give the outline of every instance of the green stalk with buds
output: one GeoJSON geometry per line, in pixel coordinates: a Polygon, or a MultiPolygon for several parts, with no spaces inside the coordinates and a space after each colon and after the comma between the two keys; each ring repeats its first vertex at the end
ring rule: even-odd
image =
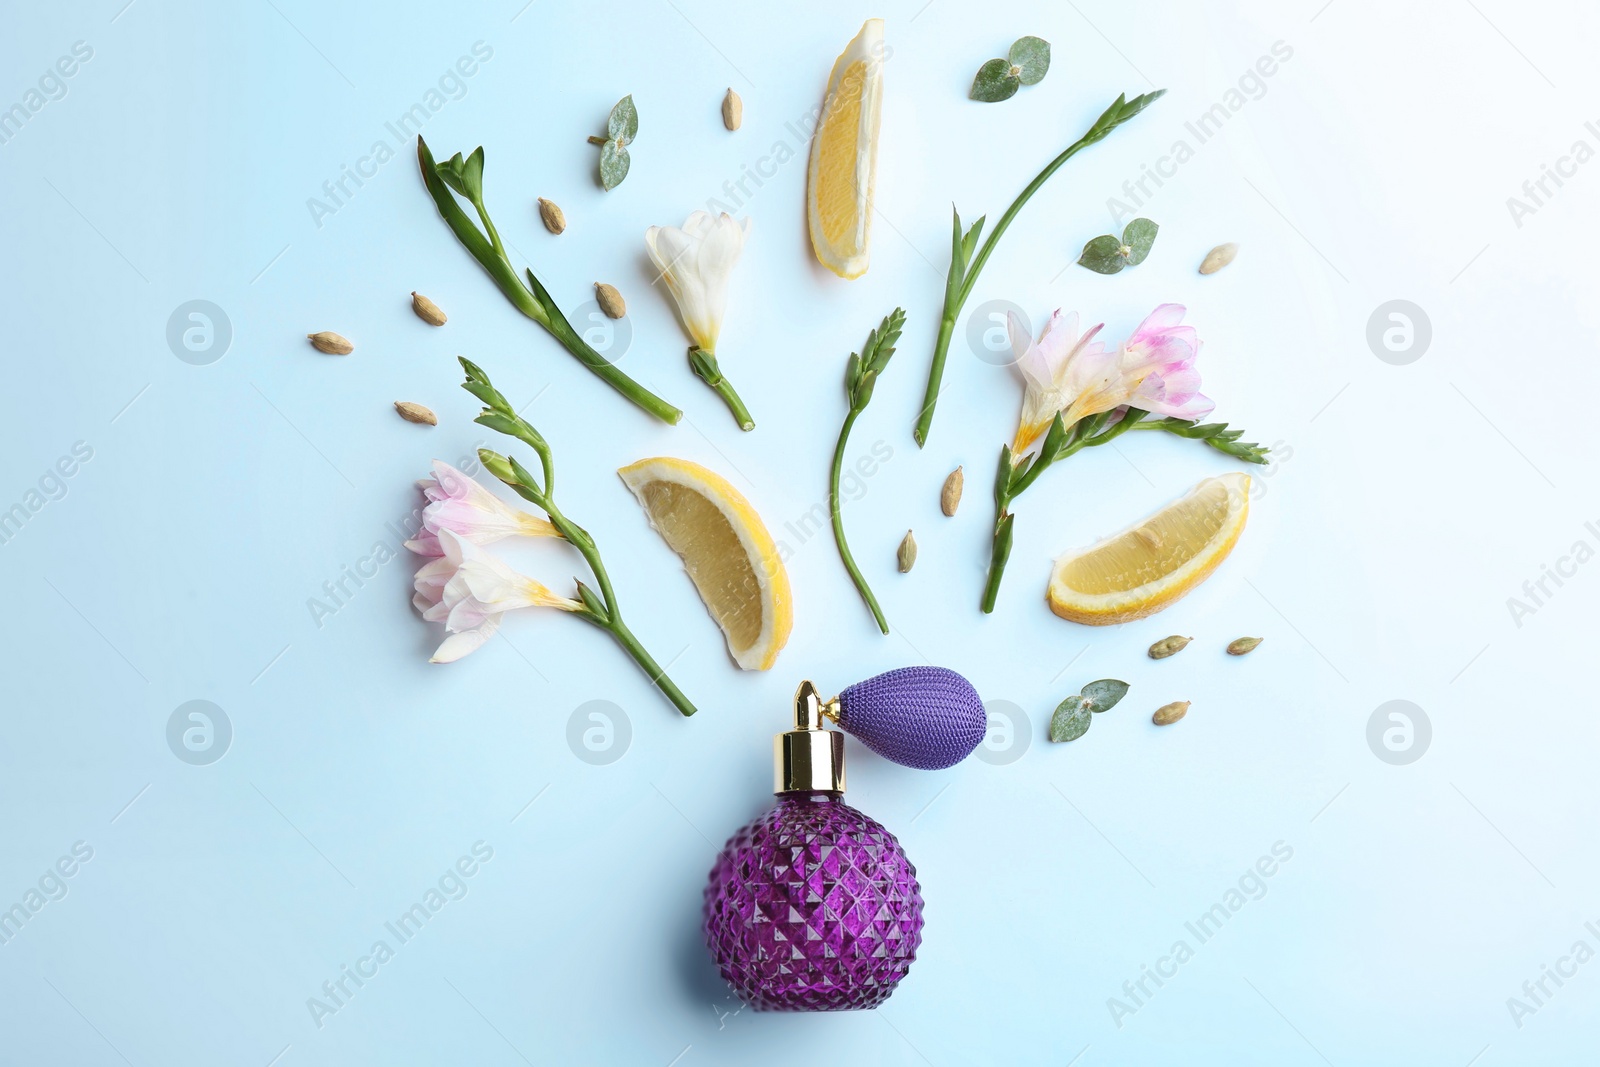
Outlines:
{"type": "Polygon", "coordinates": [[[856,587],[884,635],[891,631],[881,608],[854,560],[846,540],[840,507],[839,490],[844,454],[850,432],[857,418],[868,407],[877,378],[886,369],[905,322],[905,311],[897,308],[870,333],[861,353],[851,353],[847,365],[845,388],[850,407],[839,436],[833,459],[830,480],[829,502],[833,532],[842,560],[856,587]]]}
{"type": "Polygon", "coordinates": [[[575,578],[577,593],[583,609],[572,613],[610,634],[685,717],[697,710],[640,643],[624,621],[611,583],[592,535],[565,516],[553,500],[554,472],[552,450],[538,430],[516,413],[504,396],[494,387],[482,369],[463,357],[459,360],[467,375],[462,387],[486,405],[474,422],[513,438],[531,447],[540,459],[541,476],[534,475],[516,459],[484,448],[477,453],[485,468],[524,499],[541,509],[560,534],[580,552],[592,573],[596,589],[575,578]]]}
{"type": "Polygon", "coordinates": [[[680,420],[682,412],[635,381],[588,345],[571,325],[531,268],[526,271],[527,284],[521,280],[485,207],[482,186],[484,151],[481,146],[465,159],[458,153],[442,164],[436,163],[425,141],[419,135],[417,149],[421,174],[442,218],[470,254],[476,258],[514,307],[546,330],[591,371],[641,409],[672,425],[680,420]],[[459,195],[472,205],[482,223],[482,230],[463,210],[454,195],[459,195]]]}
{"type": "Polygon", "coordinates": [[[1243,432],[1224,423],[1198,423],[1170,417],[1149,418],[1146,411],[1129,407],[1118,421],[1112,422],[1115,411],[1102,412],[1079,420],[1069,430],[1060,412],[1055,416],[1038,451],[1016,461],[1009,445],[1002,447],[994,491],[996,518],[990,565],[982,603],[984,613],[992,613],[1012,546],[1014,517],[1010,504],[1051,466],[1085,448],[1103,445],[1132,430],[1158,430],[1203,442],[1226,455],[1254,464],[1266,464],[1269,449],[1256,443],[1239,440],[1243,432]]]}
{"type": "Polygon", "coordinates": [[[931,426],[950,344],[956,323],[983,269],[999,240],[1026,202],[1068,160],[1083,149],[1102,140],[1120,125],[1136,116],[1165,93],[1163,89],[1127,100],[1123,94],[1101,115],[1084,135],[1051,161],[1018,196],[1000,218],[980,249],[978,243],[986,217],[981,217],[963,234],[959,212],[953,209],[952,261],[949,270],[942,314],[923,404],[914,432],[919,447],[925,445],[931,426]]]}

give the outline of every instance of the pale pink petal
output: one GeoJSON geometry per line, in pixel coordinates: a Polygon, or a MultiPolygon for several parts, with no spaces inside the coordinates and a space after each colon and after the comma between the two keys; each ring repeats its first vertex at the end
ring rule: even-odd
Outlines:
{"type": "Polygon", "coordinates": [[[1137,343],[1148,335],[1180,324],[1187,310],[1182,304],[1168,303],[1160,305],[1149,314],[1134,331],[1129,340],[1130,344],[1137,343]]]}
{"type": "Polygon", "coordinates": [[[464,632],[451,634],[443,641],[430,659],[431,663],[452,663],[475,651],[488,641],[498,628],[500,620],[497,615],[488,619],[478,628],[464,632]]]}

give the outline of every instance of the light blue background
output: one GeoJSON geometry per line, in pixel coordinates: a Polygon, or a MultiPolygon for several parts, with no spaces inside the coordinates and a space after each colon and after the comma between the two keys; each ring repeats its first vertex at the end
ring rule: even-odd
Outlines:
{"type": "MultiPolygon", "coordinates": [[[[1029,1063],[1489,1064],[1574,1062],[1592,1049],[1600,964],[1586,965],[1518,1027],[1505,1003],[1600,923],[1591,638],[1600,572],[1583,565],[1518,625],[1505,602],[1582,541],[1598,545],[1587,396],[1595,389],[1595,170],[1581,166],[1517,225],[1505,201],[1585,138],[1600,17],[1582,5],[1445,2],[1037,3],[737,6],[692,0],[466,5],[109,2],[9,5],[0,42],[0,108],[17,101],[79,40],[94,54],[0,151],[6,373],[0,508],[11,507],[80,440],[94,455],[0,550],[8,672],[0,747],[0,906],[10,906],[80,840],[94,855],[0,952],[0,1061],[6,1064],[1029,1063]],[[1073,459],[1020,501],[1010,576],[995,616],[978,615],[995,452],[1014,427],[1018,384],[956,341],[930,446],[910,441],[948,264],[949,205],[991,217],[1111,100],[1161,85],[1169,97],[1053,178],[1006,238],[973,298],[1079,310],[1119,338],[1159,301],[1188,303],[1216,413],[1279,449],[1237,552],[1206,586],[1156,619],[1100,631],[1058,621],[1041,602],[1050,558],[1125,525],[1232,463],[1192,443],[1149,435],[1073,459]],[[928,899],[926,941],[909,978],[876,1013],[759,1017],[726,994],[698,939],[700,890],[718,843],[769,803],[770,743],[801,677],[830,692],[879,670],[922,661],[955,667],[1032,720],[1024,757],[919,774],[850,747],[851,801],[899,834],[928,899]],[[597,536],[635,630],[703,710],[681,720],[604,636],[565,618],[527,614],[460,665],[426,664],[439,635],[407,606],[412,558],[394,560],[319,627],[306,604],[417,505],[412,479],[487,442],[452,357],[479,361],[554,443],[565,510],[597,536]],[[680,427],[652,425],[513,311],[437,219],[406,148],[319,227],[306,206],[480,40],[494,53],[425,127],[439,157],[486,144],[488,199],[503,235],[570,309],[608,280],[627,295],[634,340],[622,366],[686,409],[680,427]],[[797,627],[774,671],[740,674],[680,568],[611,471],[657,453],[699,460],[733,479],[791,549],[797,627]],[[871,272],[845,284],[815,266],[803,227],[804,149],[786,128],[815,108],[833,58],[869,14],[887,19],[887,84],[871,272]],[[644,256],[642,233],[718,198],[781,141],[798,153],[740,205],[755,226],[736,276],[720,355],[759,423],[745,436],[683,362],[684,338],[644,256]],[[785,533],[824,497],[846,355],[896,303],[910,311],[903,343],[851,445],[893,451],[846,513],[856,551],[896,630],[879,637],[825,536],[785,533]],[[1109,205],[1280,40],[1294,55],[1141,208],[1163,226],[1151,261],[1115,279],[1070,266],[1083,241],[1112,227],[1109,205]],[[335,1015],[315,1025],[306,1003],[480,840],[494,859],[335,1015]],[[1136,1013],[1114,1022],[1109,1003],[1280,840],[1294,857],[1136,1013]],[[966,101],[971,72],[1024,32],[1055,43],[1049,78],[999,106],[966,101]],[[167,718],[192,698],[224,707],[235,736],[219,763],[190,767],[166,747],[167,718]],[[1380,362],[1364,340],[1373,309],[1399,297],[1426,309],[1434,341],[1409,367],[1380,362]],[[166,347],[167,317],[193,298],[223,307],[234,337],[220,362],[192,367],[166,347]],[[1043,739],[1054,703],[1102,675],[1132,682],[1129,699],[1070,747],[1043,739]],[[1390,767],[1367,748],[1368,716],[1392,698],[1422,706],[1434,736],[1420,762],[1390,767]],[[642,116],[628,182],[603,195],[585,138],[630,91],[642,116]],[[581,763],[566,745],[568,716],[590,699],[624,708],[632,747],[609,767],[581,763]],[[956,520],[938,515],[938,485],[961,462],[969,489],[956,520]],[[1193,270],[1209,247],[1239,240],[1239,261],[1210,279],[1193,270]],[[413,288],[439,301],[452,321],[434,331],[407,309],[413,288]],[[1197,637],[1181,658],[1153,664],[1142,650],[1174,631],[1197,637]],[[320,356],[303,339],[322,328],[355,340],[351,357],[320,356]],[[717,105],[730,84],[745,98],[744,129],[723,131],[717,105]],[[1158,732],[1148,712],[1175,698],[1195,702],[1183,724],[1158,732]],[[894,573],[893,549],[908,526],[922,547],[912,575],[894,573]],[[567,234],[547,235],[533,210],[540,195],[564,206],[567,234]],[[394,399],[431,405],[437,429],[402,423],[394,399]],[[1219,654],[1244,632],[1267,639],[1247,660],[1219,654]]],[[[575,564],[554,545],[511,553],[556,586],[575,564]]]]}

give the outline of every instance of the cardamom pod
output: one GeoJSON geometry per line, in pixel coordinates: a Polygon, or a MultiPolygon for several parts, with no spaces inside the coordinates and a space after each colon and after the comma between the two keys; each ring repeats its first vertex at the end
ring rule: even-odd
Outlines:
{"type": "Polygon", "coordinates": [[[417,316],[430,325],[435,326],[441,326],[447,322],[447,316],[433,301],[413,290],[412,295],[412,307],[417,316]]]}
{"type": "Polygon", "coordinates": [[[1172,724],[1183,718],[1192,703],[1187,701],[1178,701],[1163,706],[1153,713],[1152,720],[1155,725],[1164,726],[1172,724]]]}
{"type": "Polygon", "coordinates": [[[612,319],[621,319],[626,313],[626,307],[624,299],[616,288],[608,284],[598,282],[594,284],[597,302],[604,313],[612,319]]]}
{"type": "Polygon", "coordinates": [[[952,517],[956,514],[962,495],[964,484],[963,468],[959,465],[946,479],[941,490],[940,501],[941,510],[945,516],[952,517]]]}
{"type": "Polygon", "coordinates": [[[1199,268],[1199,273],[1207,275],[1217,272],[1231,263],[1234,259],[1238,250],[1238,243],[1230,242],[1215,247],[1207,254],[1199,268]]]}
{"type": "Polygon", "coordinates": [[[544,225],[550,233],[560,235],[566,227],[566,221],[562,209],[552,201],[541,197],[538,201],[538,210],[544,225]]]}
{"type": "Polygon", "coordinates": [[[742,99],[730,86],[722,103],[721,111],[725,127],[730,131],[738,130],[742,123],[742,99]]]}
{"type": "Polygon", "coordinates": [[[1172,635],[1153,643],[1148,650],[1148,656],[1152,659],[1163,659],[1171,656],[1184,649],[1191,642],[1192,638],[1179,635],[1172,635]]]}
{"type": "Polygon", "coordinates": [[[435,413],[423,405],[407,401],[395,401],[394,407],[403,419],[409,422],[436,426],[438,421],[435,413]]]}
{"type": "Polygon", "coordinates": [[[1229,655],[1240,656],[1247,654],[1252,651],[1262,643],[1263,638],[1251,637],[1242,637],[1230,643],[1226,650],[1229,655]]]}
{"type": "Polygon", "coordinates": [[[917,546],[912,531],[908,530],[897,551],[898,570],[902,573],[908,573],[915,564],[917,556],[917,546]]]}
{"type": "Polygon", "coordinates": [[[336,333],[329,331],[321,331],[307,335],[312,346],[324,354],[343,355],[350,354],[353,350],[353,345],[348,339],[336,333]]]}

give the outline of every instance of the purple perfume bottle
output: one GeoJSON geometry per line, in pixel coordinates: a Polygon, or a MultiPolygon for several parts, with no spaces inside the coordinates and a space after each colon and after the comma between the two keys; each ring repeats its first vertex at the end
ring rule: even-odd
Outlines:
{"type": "Polygon", "coordinates": [[[921,942],[923,902],[914,869],[891,832],[844,802],[844,735],[824,727],[824,705],[809,680],[796,692],[795,729],[778,735],[774,741],[776,806],[735,834],[719,856],[705,890],[704,934],[721,973],[739,997],[759,1010],[802,1011],[867,1009],[883,1003],[906,973],[921,942]]]}

